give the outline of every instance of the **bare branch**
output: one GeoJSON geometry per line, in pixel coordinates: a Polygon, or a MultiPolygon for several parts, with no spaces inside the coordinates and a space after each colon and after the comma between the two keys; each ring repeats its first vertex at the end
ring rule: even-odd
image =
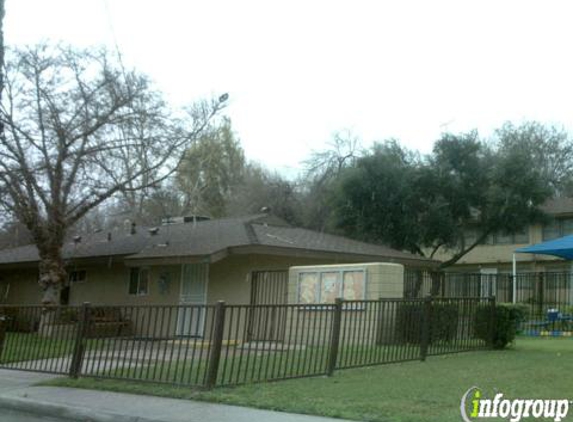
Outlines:
{"type": "Polygon", "coordinates": [[[116,195],[146,191],[157,186],[171,176],[181,163],[185,151],[207,126],[209,122],[224,106],[225,98],[197,104],[189,109],[186,118],[176,118],[159,93],[153,90],[145,77],[134,72],[126,72],[102,52],[42,45],[29,49],[11,51],[6,67],[7,90],[0,108],[0,122],[7,129],[0,138],[0,191],[6,195],[0,200],[0,206],[26,225],[33,237],[42,260],[40,277],[43,288],[52,289],[61,284],[64,274],[61,250],[68,229],[91,210],[116,195]]]}

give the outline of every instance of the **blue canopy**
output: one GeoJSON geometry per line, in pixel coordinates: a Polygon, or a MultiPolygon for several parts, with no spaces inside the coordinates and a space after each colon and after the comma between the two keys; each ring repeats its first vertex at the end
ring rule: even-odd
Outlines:
{"type": "Polygon", "coordinates": [[[524,253],[539,254],[557,256],[569,260],[573,260],[573,235],[569,235],[564,237],[544,242],[521,248],[515,250],[516,253],[524,253]]]}

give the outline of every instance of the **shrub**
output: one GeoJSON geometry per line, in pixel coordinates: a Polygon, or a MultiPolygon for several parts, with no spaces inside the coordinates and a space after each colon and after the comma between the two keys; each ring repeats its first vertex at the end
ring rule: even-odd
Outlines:
{"type": "Polygon", "coordinates": [[[78,313],[77,309],[73,308],[60,308],[55,322],[57,323],[64,324],[74,323],[78,321],[78,313]]]}
{"type": "Polygon", "coordinates": [[[479,306],[476,311],[474,328],[476,337],[485,341],[495,349],[502,349],[514,341],[518,329],[518,325],[525,317],[527,310],[526,306],[519,304],[508,304],[502,303],[496,305],[494,314],[495,324],[491,328],[492,320],[491,306],[479,306]]]}
{"type": "MultiPolygon", "coordinates": [[[[457,333],[459,312],[458,306],[454,304],[438,303],[433,302],[431,306],[430,317],[428,325],[429,334],[428,337],[430,343],[440,340],[449,341],[454,339],[457,333]]],[[[422,337],[422,330],[424,314],[424,303],[406,303],[400,305],[397,310],[395,330],[396,330],[396,337],[399,341],[417,344],[421,343],[422,337]]]]}

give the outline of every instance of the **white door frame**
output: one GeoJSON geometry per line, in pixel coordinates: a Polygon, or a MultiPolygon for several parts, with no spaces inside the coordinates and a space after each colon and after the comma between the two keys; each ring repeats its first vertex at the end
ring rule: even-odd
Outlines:
{"type": "Polygon", "coordinates": [[[493,278],[492,282],[489,282],[489,276],[498,274],[498,268],[480,268],[480,274],[486,277],[480,277],[480,296],[483,297],[497,296],[497,279],[493,278]],[[483,283],[484,279],[487,280],[487,283],[483,283]],[[488,286],[485,288],[483,287],[488,286]]]}
{"type": "MultiPolygon", "coordinates": [[[[181,264],[181,271],[180,282],[179,305],[205,305],[207,300],[207,292],[209,281],[209,263],[195,263],[193,264],[181,264]],[[185,294],[185,283],[189,281],[191,287],[193,283],[192,272],[190,278],[186,280],[186,267],[192,266],[204,266],[200,274],[203,279],[199,281],[203,284],[201,294],[185,294]]],[[[185,308],[181,307],[178,312],[177,331],[177,336],[184,336],[203,337],[206,317],[204,309],[198,307],[194,308],[185,308]],[[197,322],[197,316],[199,319],[197,322]]]]}

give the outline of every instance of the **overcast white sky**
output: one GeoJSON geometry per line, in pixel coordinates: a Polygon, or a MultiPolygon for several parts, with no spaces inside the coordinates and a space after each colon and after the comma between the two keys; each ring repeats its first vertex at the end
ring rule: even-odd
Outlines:
{"type": "Polygon", "coordinates": [[[176,104],[227,92],[231,95],[227,111],[249,157],[290,176],[296,173],[311,150],[324,148],[334,132],[349,128],[367,144],[394,136],[410,147],[427,153],[442,130],[463,131],[476,128],[485,135],[508,119],[518,123],[529,118],[573,128],[573,47],[572,3],[565,1],[440,1],[313,1],[115,0],[6,0],[5,40],[8,45],[29,44],[48,39],[81,45],[106,44],[112,47],[116,40],[126,63],[150,75],[176,104]]]}

